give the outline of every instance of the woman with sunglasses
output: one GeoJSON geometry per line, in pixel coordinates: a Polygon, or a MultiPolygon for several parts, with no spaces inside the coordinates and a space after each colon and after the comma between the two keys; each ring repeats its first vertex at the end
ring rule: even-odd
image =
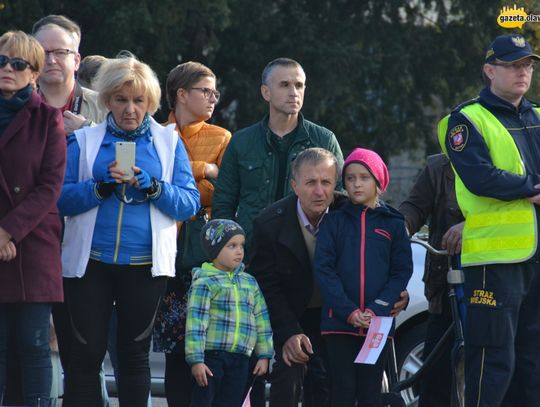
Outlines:
{"type": "Polygon", "coordinates": [[[200,231],[210,217],[214,185],[224,152],[231,138],[230,132],[223,128],[206,122],[212,115],[221,94],[216,90],[216,76],[209,68],[202,64],[194,62],[187,62],[177,66],[170,71],[166,83],[166,93],[170,111],[168,123],[173,123],[187,151],[200,195],[202,208],[195,217],[179,225],[177,272],[176,279],[169,279],[167,290],[154,326],[154,352],[165,352],[165,391],[169,407],[189,407],[192,386],[191,369],[185,360],[184,341],[187,301],[186,294],[191,282],[191,268],[200,266],[207,259],[201,246],[200,231]]]}
{"type": "Polygon", "coordinates": [[[62,117],[59,111],[45,104],[35,90],[36,80],[44,65],[44,51],[36,40],[20,31],[10,31],[0,36],[0,402],[6,379],[6,357],[9,352],[7,341],[13,329],[16,340],[22,373],[24,404],[30,406],[49,406],[52,375],[49,341],[49,321],[52,303],[63,301],[60,249],[61,224],[56,205],[61,190],[66,158],[66,148],[62,117]]]}
{"type": "Polygon", "coordinates": [[[74,332],[74,341],[64,400],[64,407],[101,406],[99,371],[106,351],[109,322],[114,303],[116,307],[118,322],[117,344],[119,371],[118,383],[120,406],[146,407],[150,388],[149,349],[154,318],[166,285],[166,278],[175,276],[176,236],[176,222],[188,219],[199,210],[199,197],[186,152],[172,126],[162,127],[150,117],[158,108],[161,94],[157,77],[150,67],[132,57],[108,59],[100,69],[95,81],[99,102],[109,110],[106,120],[98,126],[78,129],[68,141],[68,160],[63,191],[58,205],[66,220],[62,256],[66,295],[74,332]],[[117,143],[135,143],[135,164],[131,169],[134,175],[129,175],[115,162],[117,143]]]}

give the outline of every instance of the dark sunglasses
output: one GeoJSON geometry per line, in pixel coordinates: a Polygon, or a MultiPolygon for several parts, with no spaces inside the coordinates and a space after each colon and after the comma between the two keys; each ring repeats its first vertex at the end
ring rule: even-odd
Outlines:
{"type": "Polygon", "coordinates": [[[0,68],[3,68],[9,63],[12,68],[17,71],[23,71],[28,67],[29,67],[34,70],[34,67],[27,61],[21,58],[9,58],[8,56],[4,55],[0,55],[0,68]]]}

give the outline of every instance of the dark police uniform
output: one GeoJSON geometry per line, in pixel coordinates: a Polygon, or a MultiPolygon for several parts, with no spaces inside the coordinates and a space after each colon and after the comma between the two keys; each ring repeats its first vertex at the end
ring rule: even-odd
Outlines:
{"type": "MultiPolygon", "coordinates": [[[[466,357],[466,406],[482,407],[511,406],[540,406],[540,266],[537,245],[531,257],[525,261],[471,266],[465,268],[465,298],[467,302],[467,319],[465,327],[466,357]]],[[[484,88],[478,98],[454,109],[449,119],[445,141],[448,155],[456,172],[468,190],[476,195],[504,201],[511,201],[533,196],[540,193],[534,186],[540,183],[540,117],[531,102],[523,98],[518,108],[493,94],[489,88],[484,88]],[[509,132],[518,150],[525,169],[525,175],[519,175],[496,168],[484,139],[475,126],[460,111],[464,106],[478,102],[492,114],[509,132]],[[454,129],[466,129],[458,133],[454,129]]],[[[536,221],[536,244],[538,239],[539,206],[535,205],[536,221]]]]}

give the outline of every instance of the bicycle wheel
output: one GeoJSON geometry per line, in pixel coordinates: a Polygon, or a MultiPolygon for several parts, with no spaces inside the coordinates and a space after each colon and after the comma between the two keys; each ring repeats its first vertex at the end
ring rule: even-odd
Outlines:
{"type": "MultiPolygon", "coordinates": [[[[427,324],[425,321],[402,333],[396,339],[396,355],[398,371],[398,380],[402,381],[414,375],[423,364],[423,352],[425,343],[427,324]]],[[[408,407],[416,406],[418,402],[418,392],[419,394],[418,384],[405,389],[400,394],[408,407]]]]}

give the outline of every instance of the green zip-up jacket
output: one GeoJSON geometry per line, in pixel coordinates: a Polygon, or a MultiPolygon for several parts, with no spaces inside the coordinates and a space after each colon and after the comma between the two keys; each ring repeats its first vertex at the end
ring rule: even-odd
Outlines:
{"type": "Polygon", "coordinates": [[[243,271],[244,265],[242,264],[232,272],[227,272],[217,269],[210,263],[204,263],[200,268],[193,268],[193,281],[189,292],[185,344],[186,360],[188,364],[204,363],[204,350],[214,350],[240,353],[250,356],[254,350],[259,359],[271,358],[273,354],[272,332],[266,303],[255,278],[243,271]]]}
{"type": "MultiPolygon", "coordinates": [[[[252,233],[252,222],[259,213],[275,201],[276,192],[278,187],[277,182],[279,171],[279,157],[271,142],[271,132],[268,126],[268,114],[261,121],[234,134],[225,152],[215,189],[212,207],[213,212],[212,217],[230,219],[234,220],[240,224],[246,233],[246,249],[248,254],[252,233]]],[[[337,157],[339,165],[343,165],[343,155],[335,135],[330,130],[306,120],[300,113],[298,123],[296,137],[288,152],[288,160],[289,164],[294,160],[299,153],[308,148],[321,147],[331,152],[337,157]]],[[[290,164],[288,165],[283,189],[285,197],[293,192],[290,183],[292,175],[290,164]]],[[[340,185],[336,189],[342,189],[340,185]]]]}

